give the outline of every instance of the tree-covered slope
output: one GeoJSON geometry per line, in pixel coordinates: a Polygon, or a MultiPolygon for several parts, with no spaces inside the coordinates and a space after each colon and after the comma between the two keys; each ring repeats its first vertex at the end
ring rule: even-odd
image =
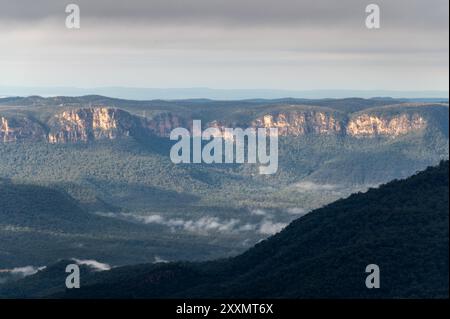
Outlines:
{"type": "Polygon", "coordinates": [[[182,234],[175,236],[169,231],[164,229],[157,225],[145,225],[119,219],[100,216],[90,213],[81,207],[78,202],[63,191],[48,187],[16,183],[6,179],[0,179],[0,276],[2,270],[31,265],[36,267],[46,265],[61,258],[98,259],[114,265],[120,265],[154,261],[156,257],[163,256],[170,259],[181,258],[188,260],[197,260],[203,258],[216,258],[233,252],[214,243],[201,241],[193,236],[182,234]]]}
{"type": "Polygon", "coordinates": [[[0,216],[0,268],[47,265],[59,259],[90,258],[114,265],[126,265],[151,262],[157,259],[197,261],[240,254],[305,213],[353,193],[398,178],[405,178],[448,157],[448,103],[403,101],[390,99],[336,99],[314,100],[294,99],[231,101],[192,100],[176,101],[135,101],[114,99],[98,96],[79,97],[30,98],[11,98],[0,100],[0,178],[9,179],[16,190],[6,187],[0,198],[0,216]],[[265,123],[266,115],[269,122],[280,128],[278,168],[276,175],[258,175],[258,164],[211,165],[207,164],[174,164],[170,159],[170,149],[174,142],[168,139],[167,134],[173,126],[188,125],[194,119],[201,119],[204,125],[259,126],[265,123]],[[23,204],[22,209],[6,214],[7,207],[20,208],[23,204]]]}
{"type": "Polygon", "coordinates": [[[87,213],[79,207],[75,200],[63,192],[50,188],[40,186],[23,184],[17,184],[5,179],[0,180],[0,219],[2,224],[16,225],[24,227],[59,228],[68,230],[67,227],[75,227],[81,223],[88,224],[99,218],[87,213]]]}
{"type": "MultiPolygon", "coordinates": [[[[210,262],[198,263],[171,263],[122,267],[94,275],[85,276],[81,289],[51,294],[58,297],[121,298],[177,298],[181,297],[224,298],[242,297],[277,298],[387,298],[448,297],[448,249],[449,233],[448,175],[449,165],[447,161],[404,180],[394,181],[365,193],[359,193],[321,208],[295,221],[280,233],[262,242],[238,257],[210,262]],[[367,289],[365,285],[366,274],[365,269],[368,264],[376,264],[380,267],[381,289],[367,289]]],[[[50,288],[40,279],[50,275],[44,271],[26,279],[16,287],[22,286],[50,288]]],[[[44,296],[34,289],[31,296],[44,296]]],[[[63,273],[53,273],[53,276],[64,278],[63,273]]],[[[8,293],[13,295],[14,288],[9,287],[8,293]]]]}

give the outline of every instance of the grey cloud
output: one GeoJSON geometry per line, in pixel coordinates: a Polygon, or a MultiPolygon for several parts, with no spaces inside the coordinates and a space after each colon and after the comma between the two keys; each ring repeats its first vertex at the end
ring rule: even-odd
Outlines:
{"type": "Polygon", "coordinates": [[[172,87],[263,88],[300,90],[329,89],[448,90],[448,0],[442,0],[365,0],[147,0],[110,1],[104,0],[44,0],[36,1],[14,0],[0,0],[0,85],[13,86],[68,86],[91,87],[119,86],[136,87],[172,87]],[[381,6],[382,26],[380,30],[369,30],[364,27],[365,6],[373,1],[381,6]],[[66,30],[64,6],[72,2],[81,6],[81,30],[66,30]]]}
{"type": "MultiPolygon", "coordinates": [[[[135,22],[151,24],[211,24],[227,26],[245,25],[252,26],[297,25],[305,26],[312,25],[330,26],[347,25],[360,25],[364,17],[364,7],[374,1],[348,0],[324,0],[320,1],[314,0],[295,1],[291,0],[187,0],[135,0],[121,1],[99,0],[74,0],[65,2],[57,0],[27,1],[22,0],[0,0],[0,20],[17,20],[22,22],[64,17],[64,6],[71,2],[80,5],[83,19],[115,20],[119,23],[135,22]]],[[[417,28],[448,28],[448,0],[425,1],[421,0],[379,0],[375,2],[381,6],[383,18],[386,25],[401,26],[412,29],[417,28]]]]}

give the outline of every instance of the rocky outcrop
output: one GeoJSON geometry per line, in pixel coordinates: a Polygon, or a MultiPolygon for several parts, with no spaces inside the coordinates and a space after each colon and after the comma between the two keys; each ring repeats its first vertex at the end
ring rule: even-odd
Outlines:
{"type": "Polygon", "coordinates": [[[252,127],[261,127],[268,128],[272,127],[277,128],[280,136],[300,136],[308,134],[322,134],[326,135],[333,134],[341,134],[345,124],[339,120],[331,113],[316,111],[295,111],[291,112],[286,112],[282,113],[268,114],[258,118],[252,122],[252,127]]]}
{"type": "Polygon", "coordinates": [[[426,120],[418,114],[402,114],[394,116],[381,116],[366,114],[361,114],[350,119],[346,128],[346,133],[351,136],[358,137],[363,137],[386,136],[394,137],[407,134],[413,131],[423,130],[427,124],[426,120]]]}
{"type": "Polygon", "coordinates": [[[53,143],[83,142],[106,139],[115,139],[119,137],[130,136],[138,134],[142,134],[155,135],[161,137],[169,137],[172,130],[177,127],[186,127],[186,125],[191,125],[188,121],[181,118],[170,113],[164,113],[158,114],[153,118],[149,119],[131,114],[122,110],[104,107],[95,107],[91,108],[68,110],[56,115],[49,123],[51,130],[48,136],[48,142],[53,143]]]}
{"type": "Polygon", "coordinates": [[[85,142],[93,140],[110,139],[114,139],[120,136],[129,136],[132,130],[136,128],[137,124],[132,115],[127,112],[121,110],[103,107],[96,107],[92,108],[78,109],[65,111],[54,116],[49,122],[50,131],[48,135],[48,141],[52,143],[85,142]]]}
{"type": "Polygon", "coordinates": [[[0,119],[0,138],[1,138],[3,142],[7,142],[12,141],[14,137],[13,134],[14,134],[12,130],[10,129],[8,120],[6,118],[2,117],[0,119]]]}
{"type": "Polygon", "coordinates": [[[406,113],[395,115],[386,115],[362,114],[346,119],[338,118],[332,113],[309,111],[307,112],[292,112],[272,114],[265,115],[255,120],[251,125],[255,127],[277,127],[279,131],[279,136],[300,136],[308,134],[329,135],[335,135],[342,134],[354,137],[364,137],[368,138],[380,136],[391,137],[395,137],[424,129],[427,127],[427,121],[424,117],[417,113],[406,113]]]}
{"type": "MultiPolygon", "coordinates": [[[[141,117],[119,109],[100,106],[93,107],[67,109],[54,114],[44,125],[26,116],[12,117],[0,116],[0,142],[13,142],[23,140],[45,140],[51,143],[65,143],[86,142],[100,140],[111,140],[121,137],[141,135],[168,138],[172,130],[177,127],[192,128],[192,118],[179,116],[169,112],[160,112],[150,118],[141,117]]],[[[358,113],[348,117],[338,112],[323,110],[315,110],[311,109],[301,110],[286,110],[257,115],[246,123],[230,123],[219,119],[204,123],[205,127],[215,127],[221,130],[228,127],[278,128],[279,136],[330,135],[344,135],[359,138],[370,138],[380,136],[393,138],[425,129],[428,124],[427,119],[418,111],[409,111],[393,113],[386,112],[382,115],[368,112],[358,113]]]]}
{"type": "Polygon", "coordinates": [[[33,141],[45,138],[45,131],[43,127],[34,121],[25,117],[9,119],[0,115],[0,141],[5,143],[9,142],[13,142],[23,140],[29,140],[33,141]]]}

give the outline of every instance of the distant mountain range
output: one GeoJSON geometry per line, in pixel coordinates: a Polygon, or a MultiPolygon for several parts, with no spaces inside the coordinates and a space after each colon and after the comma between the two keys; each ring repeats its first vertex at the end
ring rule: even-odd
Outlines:
{"type": "Polygon", "coordinates": [[[0,296],[9,297],[106,298],[449,298],[449,163],[447,161],[401,181],[394,181],[365,193],[359,193],[326,206],[294,221],[284,230],[237,257],[201,263],[164,263],[122,267],[100,272],[87,266],[83,267],[80,289],[66,290],[64,285],[65,279],[65,265],[74,261],[62,261],[20,281],[0,286],[0,296]],[[368,264],[376,264],[380,270],[380,289],[367,289],[365,282],[366,276],[365,269],[368,264]]]}
{"type": "Polygon", "coordinates": [[[252,100],[237,102],[222,102],[189,100],[172,102],[156,101],[131,101],[94,96],[87,96],[76,98],[64,97],[44,98],[36,96],[25,98],[8,98],[0,99],[0,141],[7,142],[27,140],[45,140],[51,143],[82,142],[103,139],[114,139],[121,136],[140,136],[144,138],[150,135],[167,138],[173,129],[180,126],[190,128],[193,120],[204,120],[204,127],[216,127],[220,129],[227,127],[278,127],[280,136],[330,135],[356,137],[395,137],[425,130],[427,127],[434,126],[442,130],[444,134],[448,129],[448,121],[442,118],[443,113],[448,112],[448,103],[405,102],[400,100],[386,99],[300,100],[295,99],[273,100],[252,100]]]}
{"type": "Polygon", "coordinates": [[[13,96],[28,96],[32,95],[51,96],[77,96],[98,94],[118,98],[140,100],[163,99],[167,100],[180,99],[205,99],[228,100],[253,99],[259,98],[266,99],[295,98],[313,99],[332,98],[344,98],[351,97],[368,98],[385,97],[415,99],[448,99],[448,91],[404,91],[382,90],[289,90],[267,89],[223,89],[201,88],[142,88],[120,87],[81,88],[69,87],[26,87],[0,86],[0,97],[13,96]]]}

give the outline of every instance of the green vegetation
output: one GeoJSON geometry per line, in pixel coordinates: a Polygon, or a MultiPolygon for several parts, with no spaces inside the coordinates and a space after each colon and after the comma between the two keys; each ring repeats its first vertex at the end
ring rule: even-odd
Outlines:
{"type": "Polygon", "coordinates": [[[66,193],[46,187],[31,185],[18,185],[6,180],[0,180],[0,260],[0,269],[29,265],[44,265],[62,258],[99,259],[116,265],[147,262],[153,262],[157,256],[171,260],[179,258],[189,260],[205,259],[235,253],[234,249],[219,245],[215,236],[206,239],[188,234],[173,234],[169,230],[157,225],[143,225],[113,218],[102,217],[89,213],[83,209],[66,193]]]}
{"type": "Polygon", "coordinates": [[[156,256],[169,260],[202,260],[213,257],[234,255],[243,251],[302,214],[361,190],[398,178],[404,178],[428,166],[448,158],[448,106],[437,104],[422,106],[384,106],[402,102],[390,99],[302,100],[298,99],[231,101],[190,100],[186,101],[128,101],[97,96],[44,98],[37,97],[0,99],[0,115],[13,119],[29,118],[46,128],[49,118],[63,109],[103,105],[120,108],[135,115],[151,118],[160,113],[170,113],[207,122],[218,118],[230,123],[243,124],[269,112],[312,109],[331,111],[337,118],[347,118],[351,112],[367,111],[391,115],[412,110],[421,114],[430,123],[427,129],[394,138],[378,137],[357,139],[341,134],[280,137],[279,169],[276,175],[259,176],[256,165],[174,165],[169,158],[170,141],[151,135],[132,135],[128,137],[84,143],[50,144],[44,141],[0,143],[0,194],[0,268],[29,265],[42,266],[63,258],[88,258],[119,265],[153,261],[156,256]],[[270,230],[260,230],[265,222],[270,230]]]}
{"type": "Polygon", "coordinates": [[[335,202],[296,220],[280,233],[262,242],[238,257],[203,263],[177,263],[130,266],[99,273],[85,272],[83,288],[64,292],[57,288],[64,279],[63,267],[67,262],[62,261],[48,269],[14,284],[5,286],[2,291],[3,296],[38,297],[48,296],[72,298],[266,298],[448,298],[449,259],[449,164],[448,161],[404,180],[394,181],[365,193],[359,193],[335,202]],[[381,273],[381,289],[367,289],[365,285],[365,266],[373,263],[379,265],[381,273]]]}

